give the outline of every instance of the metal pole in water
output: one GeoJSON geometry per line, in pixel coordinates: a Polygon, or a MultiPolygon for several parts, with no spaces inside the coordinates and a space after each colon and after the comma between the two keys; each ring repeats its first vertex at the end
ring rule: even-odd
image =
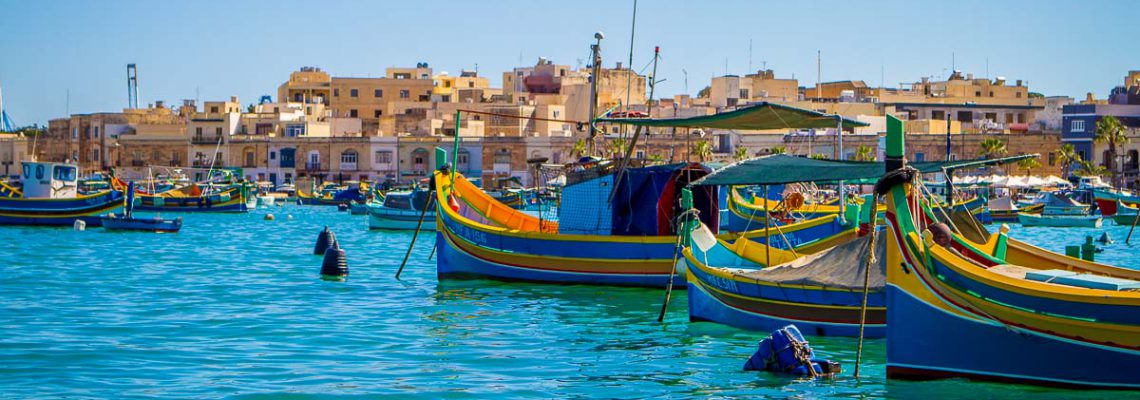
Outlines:
{"type": "Polygon", "coordinates": [[[763,189],[765,202],[764,217],[765,215],[765,254],[766,258],[765,263],[765,267],[771,267],[770,257],[771,239],[770,233],[771,217],[772,215],[768,206],[767,202],[769,190],[767,185],[762,185],[763,189]]]}

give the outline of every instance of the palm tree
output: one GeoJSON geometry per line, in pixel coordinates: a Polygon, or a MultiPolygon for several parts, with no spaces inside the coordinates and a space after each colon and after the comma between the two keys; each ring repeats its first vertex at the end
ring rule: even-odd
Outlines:
{"type": "Polygon", "coordinates": [[[1065,144],[1060,147],[1059,156],[1062,167],[1062,175],[1064,178],[1068,178],[1072,165],[1079,164],[1082,160],[1078,152],[1076,152],[1073,144],[1065,144]]]}
{"type": "Polygon", "coordinates": [[[875,161],[876,158],[872,148],[868,146],[859,146],[856,150],[853,158],[857,161],[875,161]]]}
{"type": "Polygon", "coordinates": [[[747,148],[742,146],[736,147],[733,158],[737,161],[741,161],[749,158],[749,153],[747,148]]]}
{"type": "Polygon", "coordinates": [[[692,152],[696,154],[701,162],[705,162],[712,154],[712,146],[710,141],[706,140],[702,140],[693,144],[692,152]]]}
{"type": "Polygon", "coordinates": [[[627,144],[625,139],[620,138],[616,138],[609,142],[609,150],[611,154],[611,158],[623,157],[626,150],[627,144]]]}
{"type": "Polygon", "coordinates": [[[1095,164],[1087,160],[1078,160],[1078,168],[1072,173],[1077,176],[1101,176],[1108,175],[1109,171],[1104,166],[1095,164]]]}
{"type": "Polygon", "coordinates": [[[1094,138],[1095,143],[1108,145],[1108,156],[1105,165],[1109,166],[1111,178],[1114,185],[1116,184],[1117,168],[1115,168],[1117,151],[1117,145],[1127,144],[1129,140],[1125,133],[1125,129],[1118,119],[1112,116],[1105,116],[1096,123],[1096,132],[1094,138]]]}
{"type": "Polygon", "coordinates": [[[1008,152],[1005,142],[995,138],[989,138],[991,139],[986,139],[980,142],[981,149],[979,153],[983,158],[987,158],[998,157],[1006,155],[1008,152]]]}
{"type": "Polygon", "coordinates": [[[1017,166],[1021,169],[1025,171],[1027,177],[1030,175],[1032,170],[1041,166],[1041,165],[1037,158],[1028,158],[1017,161],[1017,166]]]}
{"type": "Polygon", "coordinates": [[[580,157],[584,155],[587,151],[587,147],[586,142],[584,138],[579,138],[575,143],[572,148],[570,153],[572,157],[580,157]]]}
{"type": "Polygon", "coordinates": [[[780,146],[775,146],[770,149],[770,154],[786,154],[787,152],[787,147],[782,145],[780,146]]]}

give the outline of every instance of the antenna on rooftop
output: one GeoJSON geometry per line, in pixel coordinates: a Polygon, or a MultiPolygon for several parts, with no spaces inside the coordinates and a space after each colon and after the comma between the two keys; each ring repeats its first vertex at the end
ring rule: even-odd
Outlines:
{"type": "Polygon", "coordinates": [[[128,108],[137,109],[138,107],[138,88],[137,67],[135,63],[127,64],[128,97],[128,108]]]}

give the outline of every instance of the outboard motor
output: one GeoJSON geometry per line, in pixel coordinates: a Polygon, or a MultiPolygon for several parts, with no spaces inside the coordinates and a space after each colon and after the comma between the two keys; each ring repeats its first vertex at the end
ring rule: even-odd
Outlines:
{"type": "Polygon", "coordinates": [[[841,372],[841,367],[837,362],[816,359],[813,351],[798,329],[793,325],[789,325],[777,330],[759,342],[759,347],[756,353],[749,358],[744,367],[745,371],[766,371],[798,376],[825,377],[831,377],[841,372]]]}

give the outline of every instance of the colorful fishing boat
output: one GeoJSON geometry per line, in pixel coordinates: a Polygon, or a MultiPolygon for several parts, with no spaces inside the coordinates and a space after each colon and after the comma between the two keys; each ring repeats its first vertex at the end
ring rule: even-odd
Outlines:
{"type": "Polygon", "coordinates": [[[1004,196],[989,200],[987,208],[993,222],[1018,222],[1018,213],[1036,214],[1041,212],[1044,204],[1035,204],[1024,207],[1019,207],[1015,201],[1009,197],[1004,196]]]}
{"type": "Polygon", "coordinates": [[[208,183],[205,190],[197,184],[191,184],[190,186],[172,190],[157,195],[145,194],[139,194],[135,209],[141,211],[168,212],[225,212],[229,213],[246,212],[250,209],[247,203],[246,188],[240,185],[216,186],[208,183]]]}
{"type": "Polygon", "coordinates": [[[431,198],[428,191],[416,189],[408,191],[387,192],[381,202],[368,204],[364,206],[368,215],[370,229],[407,230],[414,230],[418,227],[427,230],[436,230],[436,209],[430,205],[431,198]]]}
{"type": "Polygon", "coordinates": [[[915,170],[905,166],[902,121],[888,115],[887,174],[877,186],[887,205],[887,336],[887,374],[889,378],[924,379],[958,377],[1064,386],[1140,389],[1140,297],[1140,271],[1082,261],[1008,240],[1002,228],[989,251],[975,250],[971,254],[989,253],[984,257],[965,256],[955,247],[974,244],[947,237],[949,229],[927,218],[929,203],[918,188],[921,183],[915,170]]]}
{"type": "MultiPolygon", "coordinates": [[[[674,274],[673,256],[677,252],[675,219],[681,211],[677,205],[681,189],[693,179],[706,175],[708,171],[698,164],[676,164],[667,166],[625,169],[612,203],[607,202],[614,184],[614,172],[603,165],[567,173],[567,180],[559,206],[559,221],[554,221],[520,211],[496,201],[459,174],[436,172],[435,179],[437,201],[443,206],[438,207],[437,240],[439,251],[437,270],[440,278],[486,278],[515,281],[664,287],[674,274]]],[[[698,190],[696,196],[700,219],[711,226],[718,226],[716,190],[698,190]]],[[[683,275],[677,277],[678,286],[683,286],[683,275]]]]}
{"type": "Polygon", "coordinates": [[[175,219],[164,219],[158,216],[150,218],[136,218],[133,213],[134,205],[134,183],[130,182],[127,187],[127,193],[125,201],[125,209],[123,215],[116,215],[112,213],[101,217],[102,226],[106,230],[145,231],[154,232],[166,232],[171,233],[178,232],[182,225],[182,220],[180,217],[175,219]]]}
{"type": "MultiPolygon", "coordinates": [[[[869,237],[856,238],[857,230],[852,223],[849,231],[790,250],[768,248],[751,240],[739,239],[734,242],[716,238],[703,226],[691,233],[691,244],[683,252],[686,263],[690,320],[715,322],[749,330],[765,331],[792,324],[809,333],[821,336],[857,336],[859,332],[864,278],[869,237]]],[[[865,335],[871,339],[885,336],[885,274],[882,263],[874,263],[870,279],[865,335]]],[[[876,252],[881,254],[883,247],[877,246],[876,252]]]]}
{"type": "Polygon", "coordinates": [[[1127,226],[1131,226],[1138,223],[1137,215],[1140,210],[1136,207],[1131,206],[1121,203],[1117,203],[1116,213],[1110,217],[1116,225],[1127,226]]]}
{"type": "Polygon", "coordinates": [[[353,201],[363,202],[367,200],[364,194],[365,189],[360,182],[348,182],[346,186],[339,186],[331,184],[327,184],[318,191],[314,182],[311,187],[310,191],[306,194],[303,190],[297,189],[296,191],[297,203],[303,205],[329,205],[334,206],[344,204],[348,204],[353,201]]]}
{"type": "Polygon", "coordinates": [[[123,191],[107,190],[91,194],[79,194],[78,167],[72,164],[26,161],[22,163],[21,180],[23,185],[22,190],[0,182],[0,225],[71,225],[80,219],[90,226],[98,226],[102,223],[98,215],[116,211],[123,207],[123,191]]]}
{"type": "Polygon", "coordinates": [[[1082,204],[1060,193],[1045,193],[1045,199],[1037,204],[1043,208],[1041,214],[1018,213],[1018,221],[1024,226],[1071,227],[1100,227],[1103,219],[1098,215],[1089,215],[1089,205],[1082,204]]]}
{"type": "Polygon", "coordinates": [[[1131,207],[1137,207],[1140,203],[1140,197],[1130,192],[1105,188],[1090,188],[1097,206],[1102,216],[1114,216],[1117,212],[1117,204],[1124,204],[1131,207]]]}

